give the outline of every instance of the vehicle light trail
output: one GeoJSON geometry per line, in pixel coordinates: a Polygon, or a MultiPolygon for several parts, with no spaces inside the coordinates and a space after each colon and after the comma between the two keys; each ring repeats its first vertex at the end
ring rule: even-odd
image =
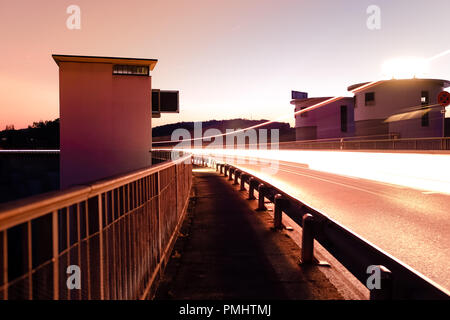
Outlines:
{"type": "MultiPolygon", "coordinates": [[[[287,115],[284,115],[273,120],[270,120],[256,125],[230,132],[214,135],[209,136],[186,139],[159,141],[152,142],[155,144],[163,144],[181,142],[193,141],[202,140],[214,138],[230,135],[234,135],[245,131],[258,128],[263,127],[278,121],[288,118],[292,117],[292,113],[287,115]]],[[[319,103],[313,105],[309,107],[294,112],[294,117],[299,114],[314,110],[330,103],[335,102],[344,98],[345,97],[340,96],[338,97],[333,97],[319,103]]],[[[356,93],[362,90],[370,88],[380,84],[387,80],[377,80],[362,85],[354,89],[350,90],[351,93],[356,93]]],[[[429,62],[444,56],[450,54],[450,50],[448,50],[443,52],[429,58],[422,60],[429,62]]]]}
{"type": "Polygon", "coordinates": [[[432,61],[439,58],[447,55],[450,54],[450,49],[448,50],[447,50],[443,52],[431,57],[425,60],[429,61],[432,61]]]}
{"type": "MultiPolygon", "coordinates": [[[[230,135],[234,135],[245,131],[262,127],[284,119],[292,117],[292,113],[288,115],[284,115],[273,120],[270,120],[256,125],[230,132],[214,135],[195,138],[174,140],[158,141],[153,142],[153,144],[158,144],[171,143],[193,141],[202,140],[214,138],[224,136],[230,135]]],[[[313,105],[309,107],[294,112],[294,116],[303,113],[316,109],[333,102],[343,99],[345,97],[339,96],[341,97],[333,97],[319,103],[313,105]]],[[[361,86],[350,91],[353,93],[357,92],[360,90],[371,87],[378,84],[383,81],[375,81],[368,83],[361,86]]]]}
{"type": "Polygon", "coordinates": [[[265,166],[276,175],[278,160],[306,165],[313,170],[382,182],[427,191],[433,191],[441,193],[450,194],[450,171],[444,170],[450,162],[450,154],[391,153],[350,151],[315,151],[293,150],[261,150],[239,149],[209,149],[166,149],[168,150],[189,152],[198,155],[210,155],[215,157],[220,161],[243,161],[241,163],[258,162],[254,159],[269,160],[265,166]]]}

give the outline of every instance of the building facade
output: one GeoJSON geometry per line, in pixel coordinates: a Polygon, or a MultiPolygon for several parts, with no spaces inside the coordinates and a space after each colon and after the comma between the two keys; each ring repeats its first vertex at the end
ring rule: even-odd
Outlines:
{"type": "Polygon", "coordinates": [[[381,136],[394,136],[404,138],[441,137],[443,132],[443,126],[445,114],[441,113],[442,108],[438,105],[437,100],[438,94],[445,88],[449,86],[448,80],[426,79],[406,79],[396,80],[392,80],[382,81],[372,86],[358,90],[357,88],[365,84],[358,84],[348,87],[349,92],[356,89],[355,96],[355,107],[354,111],[355,127],[355,136],[359,137],[376,135],[381,136]]]}
{"type": "MultiPolygon", "coordinates": [[[[356,137],[363,138],[371,137],[376,138],[409,138],[442,137],[445,133],[445,114],[442,107],[438,103],[438,94],[450,85],[450,81],[435,79],[405,79],[397,80],[393,79],[380,82],[356,84],[348,87],[348,91],[354,94],[354,96],[339,99],[323,105],[316,109],[303,113],[295,115],[296,123],[296,140],[310,140],[334,138],[356,137]]],[[[296,98],[292,97],[291,104],[295,105],[295,112],[330,99],[326,97],[316,98],[309,98],[295,94],[296,98]]]]}
{"type": "Polygon", "coordinates": [[[306,112],[299,112],[300,110],[304,109],[323,102],[330,99],[332,97],[324,97],[308,98],[306,97],[301,99],[297,98],[292,100],[291,104],[295,105],[295,111],[300,113],[295,115],[295,120],[296,140],[310,140],[334,138],[348,137],[354,135],[354,128],[353,111],[354,103],[353,98],[346,98],[326,104],[316,109],[306,112]]]}
{"type": "Polygon", "coordinates": [[[59,68],[60,118],[60,185],[62,189],[75,185],[83,184],[147,167],[151,165],[151,148],[152,144],[151,119],[163,112],[178,112],[178,91],[157,91],[158,102],[152,104],[152,89],[150,73],[154,68],[158,60],[151,59],[121,58],[63,55],[52,55],[59,68]]]}

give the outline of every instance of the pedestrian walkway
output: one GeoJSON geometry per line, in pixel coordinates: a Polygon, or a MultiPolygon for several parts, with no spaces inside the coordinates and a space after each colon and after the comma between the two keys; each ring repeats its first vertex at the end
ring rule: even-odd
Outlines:
{"type": "Polygon", "coordinates": [[[287,231],[271,231],[273,221],[269,213],[254,211],[257,202],[246,200],[247,192],[237,191],[238,187],[231,184],[227,179],[209,168],[194,168],[193,196],[191,205],[156,295],[156,299],[311,299],[343,299],[336,289],[328,280],[318,267],[302,267],[298,265],[301,250],[287,235],[287,231]]]}

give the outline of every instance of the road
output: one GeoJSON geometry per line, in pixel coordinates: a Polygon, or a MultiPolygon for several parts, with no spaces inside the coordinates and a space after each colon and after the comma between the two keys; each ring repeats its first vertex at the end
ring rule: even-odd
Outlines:
{"type": "Polygon", "coordinates": [[[296,163],[279,161],[277,173],[267,173],[267,162],[261,161],[255,164],[245,163],[232,163],[248,172],[252,173],[301,200],[305,203],[325,213],[330,217],[400,260],[409,265],[446,289],[450,289],[450,229],[450,195],[424,190],[420,190],[363,179],[344,176],[309,169],[307,166],[296,163]]]}

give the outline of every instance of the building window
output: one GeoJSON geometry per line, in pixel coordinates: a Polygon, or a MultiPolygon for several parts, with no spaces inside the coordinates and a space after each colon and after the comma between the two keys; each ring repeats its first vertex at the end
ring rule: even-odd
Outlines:
{"type": "Polygon", "coordinates": [[[340,107],[340,111],[341,127],[341,132],[347,132],[348,116],[347,110],[347,106],[345,105],[344,105],[340,107]]]}
{"type": "MultiPolygon", "coordinates": [[[[300,112],[300,117],[304,118],[308,117],[308,112],[302,112],[301,114],[300,112]]],[[[301,107],[301,111],[302,110],[306,108],[308,107],[301,107]]]]}
{"type": "MultiPolygon", "coordinates": [[[[421,103],[424,107],[425,106],[429,105],[429,92],[427,91],[422,91],[421,94],[421,103]]],[[[421,116],[421,126],[424,127],[428,127],[429,125],[429,110],[421,116]]],[[[428,108],[421,108],[424,109],[430,109],[428,108]]]]}
{"type": "Polygon", "coordinates": [[[147,66],[127,65],[114,65],[113,68],[113,74],[116,75],[141,75],[148,76],[149,74],[149,67],[147,66]]]}
{"type": "Polygon", "coordinates": [[[375,92],[369,92],[365,93],[365,104],[366,106],[375,105],[375,92]]]}
{"type": "MultiPolygon", "coordinates": [[[[421,126],[424,127],[428,127],[429,125],[429,110],[424,114],[422,115],[421,120],[421,126]]],[[[425,109],[430,109],[428,108],[422,108],[425,109]]]]}
{"type": "Polygon", "coordinates": [[[424,105],[428,105],[429,103],[429,92],[427,91],[422,91],[421,94],[421,104],[424,105]]]}

